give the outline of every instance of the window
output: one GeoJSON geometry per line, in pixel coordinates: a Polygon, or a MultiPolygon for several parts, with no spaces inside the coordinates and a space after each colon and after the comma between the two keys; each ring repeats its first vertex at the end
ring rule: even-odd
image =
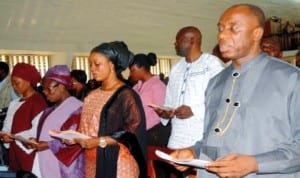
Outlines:
{"type": "Polygon", "coordinates": [[[171,67],[171,63],[172,57],[162,56],[158,56],[157,59],[157,63],[156,65],[151,67],[150,70],[152,74],[159,75],[161,73],[162,73],[166,76],[169,76],[169,74],[171,67]]]}
{"type": "Polygon", "coordinates": [[[87,80],[91,79],[92,77],[91,78],[91,73],[89,67],[88,56],[75,56],[73,60],[72,61],[72,65],[71,69],[73,70],[76,69],[80,69],[85,71],[87,75],[87,80]]]}
{"type": "Polygon", "coordinates": [[[49,67],[49,66],[51,55],[47,55],[31,54],[0,54],[0,61],[6,62],[9,66],[11,71],[16,64],[22,62],[30,64],[36,67],[39,72],[40,72],[41,76],[44,76],[49,67]]]}

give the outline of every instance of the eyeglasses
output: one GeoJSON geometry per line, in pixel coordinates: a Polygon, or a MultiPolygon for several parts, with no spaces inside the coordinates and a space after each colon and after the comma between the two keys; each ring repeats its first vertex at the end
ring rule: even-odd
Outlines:
{"type": "Polygon", "coordinates": [[[60,84],[58,83],[53,83],[55,84],[51,84],[48,88],[44,88],[43,86],[43,92],[48,92],[49,93],[53,92],[55,88],[60,84]]]}

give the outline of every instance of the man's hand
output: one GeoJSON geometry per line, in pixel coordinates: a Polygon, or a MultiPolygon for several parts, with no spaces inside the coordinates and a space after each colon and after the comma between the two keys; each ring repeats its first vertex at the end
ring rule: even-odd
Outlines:
{"type": "Polygon", "coordinates": [[[185,105],[183,105],[179,107],[175,110],[175,114],[177,118],[184,119],[188,118],[194,115],[193,114],[193,113],[190,107],[185,105]]]}
{"type": "Polygon", "coordinates": [[[171,119],[175,116],[174,111],[175,113],[174,109],[166,110],[158,108],[153,108],[156,113],[157,113],[159,117],[166,119],[171,119]]]}
{"type": "Polygon", "coordinates": [[[216,173],[219,177],[224,178],[240,178],[245,176],[251,173],[257,172],[258,168],[255,157],[245,155],[237,154],[230,154],[218,160],[210,163],[207,167],[208,171],[216,173]]]}
{"type": "MultiPolygon", "coordinates": [[[[184,148],[186,149],[180,149],[175,151],[170,154],[170,156],[171,156],[175,159],[186,159],[184,160],[190,159],[194,159],[196,156],[192,149],[188,148],[184,148]]],[[[184,166],[180,165],[170,162],[175,168],[181,171],[184,171],[188,169],[189,168],[188,166],[184,166]]]]}

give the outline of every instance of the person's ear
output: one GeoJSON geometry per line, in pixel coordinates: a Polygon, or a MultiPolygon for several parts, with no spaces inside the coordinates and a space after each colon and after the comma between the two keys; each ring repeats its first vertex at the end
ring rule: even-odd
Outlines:
{"type": "Polygon", "coordinates": [[[258,27],[254,29],[253,33],[254,41],[259,41],[260,42],[263,36],[264,30],[262,27],[258,27]]]}
{"type": "Polygon", "coordinates": [[[190,39],[190,43],[192,46],[195,42],[195,39],[196,38],[192,37],[190,39]]]}
{"type": "Polygon", "coordinates": [[[115,64],[114,66],[113,61],[112,63],[110,60],[109,65],[111,71],[110,72],[116,73],[115,64]]]}

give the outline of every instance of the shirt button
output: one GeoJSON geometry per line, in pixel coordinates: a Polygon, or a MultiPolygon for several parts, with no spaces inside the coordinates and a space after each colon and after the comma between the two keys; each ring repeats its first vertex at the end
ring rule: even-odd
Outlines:
{"type": "Polygon", "coordinates": [[[240,74],[238,72],[234,72],[232,75],[234,77],[239,77],[240,74]]]}

